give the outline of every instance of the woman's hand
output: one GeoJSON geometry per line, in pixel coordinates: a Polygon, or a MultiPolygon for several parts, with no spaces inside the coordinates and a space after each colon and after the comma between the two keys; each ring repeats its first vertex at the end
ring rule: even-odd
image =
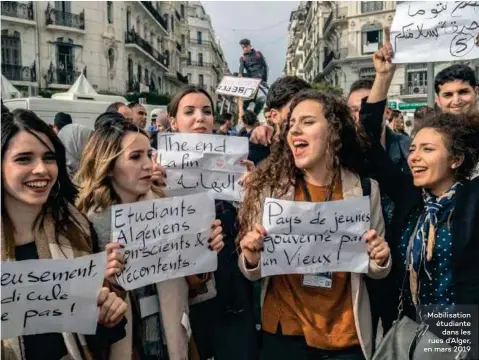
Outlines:
{"type": "Polygon", "coordinates": [[[241,164],[246,166],[247,170],[247,171],[240,179],[238,183],[242,186],[244,186],[247,182],[248,178],[251,173],[255,168],[255,166],[253,162],[249,160],[245,159],[244,159],[240,161],[241,164]]]}
{"type": "Polygon", "coordinates": [[[390,256],[390,250],[388,244],[383,237],[379,236],[375,230],[369,230],[365,235],[365,239],[367,243],[367,251],[369,255],[370,259],[374,260],[378,266],[382,266],[390,256]]]}
{"type": "Polygon", "coordinates": [[[117,325],[122,320],[126,313],[127,309],[127,303],[120,298],[113,292],[112,292],[107,288],[105,287],[101,289],[99,294],[97,298],[97,304],[100,309],[98,320],[98,324],[99,323],[106,327],[113,327],[117,325]]]}
{"type": "Polygon", "coordinates": [[[107,256],[107,260],[104,277],[112,284],[117,285],[116,276],[123,271],[124,266],[126,262],[123,255],[120,250],[124,248],[124,245],[117,243],[108,243],[105,248],[107,256]]]}
{"type": "Polygon", "coordinates": [[[256,224],[254,230],[247,233],[245,237],[240,241],[240,247],[243,254],[249,267],[253,268],[257,267],[261,257],[261,252],[263,248],[264,237],[268,234],[262,225],[256,224]]]}
{"type": "Polygon", "coordinates": [[[221,221],[217,219],[215,219],[211,227],[213,231],[211,236],[209,240],[208,239],[209,245],[209,249],[212,251],[220,252],[224,246],[222,231],[221,221]]]}
{"type": "Polygon", "coordinates": [[[152,175],[152,181],[159,186],[166,186],[166,179],[167,175],[166,174],[166,170],[162,166],[157,163],[157,160],[158,152],[155,150],[152,155],[153,168],[152,175]]]}

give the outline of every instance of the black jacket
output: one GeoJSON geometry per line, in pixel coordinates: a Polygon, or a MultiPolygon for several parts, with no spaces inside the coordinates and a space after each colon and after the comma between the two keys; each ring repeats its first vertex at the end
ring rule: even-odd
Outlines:
{"type": "Polygon", "coordinates": [[[254,49],[251,49],[250,53],[244,54],[240,57],[240,64],[239,73],[243,75],[245,71],[246,72],[245,76],[252,78],[260,78],[266,82],[268,77],[268,67],[266,63],[265,59],[261,52],[254,49]]]}
{"type": "MultiPolygon", "coordinates": [[[[479,304],[479,262],[477,258],[479,251],[479,178],[476,179],[464,182],[464,186],[458,191],[452,220],[452,241],[453,291],[456,295],[455,304],[479,304]]],[[[404,228],[410,215],[415,209],[424,207],[421,189],[414,186],[412,176],[404,173],[398,167],[388,156],[377,138],[371,138],[373,144],[367,153],[372,177],[377,180],[381,188],[394,202],[395,207],[388,240],[393,258],[393,271],[399,283],[403,280],[405,265],[399,262],[399,246],[404,228]]],[[[373,133],[378,128],[370,114],[384,113],[385,101],[374,104],[367,104],[364,114],[362,106],[360,118],[368,133],[373,133]]]]}

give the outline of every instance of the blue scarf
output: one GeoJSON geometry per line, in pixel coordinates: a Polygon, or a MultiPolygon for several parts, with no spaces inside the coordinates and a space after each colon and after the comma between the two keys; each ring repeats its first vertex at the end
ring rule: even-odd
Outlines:
{"type": "Polygon", "coordinates": [[[439,224],[448,219],[452,213],[455,202],[455,195],[457,190],[462,187],[462,183],[456,182],[449,190],[439,197],[433,195],[423,189],[424,207],[422,214],[419,219],[417,231],[414,237],[414,241],[412,245],[410,266],[411,278],[411,292],[413,296],[413,300],[417,299],[418,289],[417,276],[422,265],[427,277],[431,278],[426,266],[427,262],[431,260],[434,248],[435,240],[435,230],[439,224]]]}

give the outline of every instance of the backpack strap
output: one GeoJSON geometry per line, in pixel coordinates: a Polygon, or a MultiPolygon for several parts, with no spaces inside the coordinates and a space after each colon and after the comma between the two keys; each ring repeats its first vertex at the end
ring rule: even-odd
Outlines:
{"type": "Polygon", "coordinates": [[[363,192],[363,196],[370,196],[371,194],[371,183],[370,178],[365,178],[361,177],[360,179],[363,192]]]}

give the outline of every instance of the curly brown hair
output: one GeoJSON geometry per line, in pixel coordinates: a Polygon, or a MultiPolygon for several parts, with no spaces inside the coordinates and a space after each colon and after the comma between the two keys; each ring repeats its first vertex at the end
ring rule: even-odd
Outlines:
{"type": "Polygon", "coordinates": [[[270,193],[280,197],[285,195],[290,187],[294,185],[297,179],[303,177],[303,172],[296,166],[292,152],[287,142],[291,114],[295,107],[302,102],[308,100],[316,101],[322,105],[324,116],[328,123],[327,152],[332,155],[328,167],[334,171],[342,167],[359,174],[364,174],[367,168],[366,166],[364,152],[367,145],[366,137],[361,129],[357,129],[352,113],[344,100],[336,96],[315,90],[308,89],[298,93],[292,100],[289,114],[281,129],[280,140],[272,145],[271,155],[265,160],[250,174],[245,185],[245,194],[243,202],[239,210],[240,240],[255,225],[250,222],[257,217],[261,207],[259,199],[266,188],[270,189],[270,193]]]}
{"type": "Polygon", "coordinates": [[[472,174],[479,160],[479,147],[478,143],[479,135],[479,113],[454,115],[449,113],[440,113],[424,118],[416,129],[418,134],[421,129],[430,128],[435,130],[441,134],[444,140],[445,145],[450,155],[454,157],[463,157],[463,161],[460,166],[454,169],[454,177],[456,181],[462,181],[469,178],[472,174]]]}

